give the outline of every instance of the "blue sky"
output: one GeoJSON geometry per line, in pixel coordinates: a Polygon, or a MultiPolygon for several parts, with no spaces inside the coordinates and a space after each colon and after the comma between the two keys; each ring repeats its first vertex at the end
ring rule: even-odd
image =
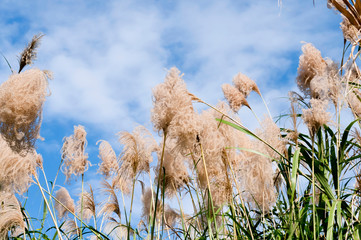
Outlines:
{"type": "MultiPolygon", "coordinates": [[[[13,68],[17,69],[17,57],[32,36],[40,32],[45,34],[38,52],[38,58],[33,67],[51,70],[55,78],[50,83],[51,95],[45,103],[41,133],[45,140],[37,143],[38,151],[44,156],[44,166],[49,180],[53,179],[60,162],[60,152],[63,137],[71,135],[74,125],[84,125],[88,133],[88,153],[93,164],[85,180],[93,182],[101,176],[96,174],[98,159],[96,142],[101,139],[109,140],[119,154],[120,147],[116,142],[116,133],[125,130],[130,131],[138,124],[144,125],[151,130],[150,116],[152,87],[163,81],[167,69],[176,66],[185,74],[184,78],[190,91],[205,101],[213,105],[224,98],[220,87],[223,83],[231,83],[232,77],[240,71],[256,81],[274,116],[288,111],[287,92],[296,89],[295,80],[302,41],[313,43],[325,55],[338,62],[342,55],[343,37],[339,28],[340,16],[326,7],[326,1],[317,0],[314,7],[312,0],[302,1],[285,0],[280,8],[276,0],[218,1],[201,0],[167,1],[97,1],[89,0],[39,1],[16,1],[4,0],[0,6],[0,51],[6,56],[13,68]]],[[[257,95],[251,95],[248,102],[260,117],[266,111],[257,95]]],[[[255,118],[244,108],[239,114],[245,125],[254,128],[255,118]]],[[[5,61],[0,60],[0,80],[5,81],[11,73],[5,61]]],[[[37,213],[39,201],[28,199],[32,212],[37,213]]],[[[39,196],[35,186],[31,186],[29,195],[39,196]]],[[[63,175],[57,183],[65,186],[63,175]]],[[[75,187],[71,192],[76,195],[75,187]]],[[[80,186],[78,180],[74,186],[80,186]]]]}

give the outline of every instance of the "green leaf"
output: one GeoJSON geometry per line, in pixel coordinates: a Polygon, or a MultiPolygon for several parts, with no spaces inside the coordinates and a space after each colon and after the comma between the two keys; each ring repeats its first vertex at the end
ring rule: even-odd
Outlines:
{"type": "Polygon", "coordinates": [[[332,206],[329,213],[328,219],[327,232],[326,239],[328,240],[332,240],[333,238],[333,229],[335,212],[337,203],[339,202],[337,201],[333,201],[332,206]]]}
{"type": "Polygon", "coordinates": [[[294,194],[296,186],[297,180],[297,174],[299,166],[299,160],[300,150],[298,147],[293,157],[292,167],[291,184],[291,191],[292,193],[291,198],[291,202],[293,202],[294,194]]]}

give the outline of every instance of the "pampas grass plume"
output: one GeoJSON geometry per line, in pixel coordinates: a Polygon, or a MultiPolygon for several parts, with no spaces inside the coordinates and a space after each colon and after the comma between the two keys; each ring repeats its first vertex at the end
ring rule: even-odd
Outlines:
{"type": "Polygon", "coordinates": [[[249,97],[247,96],[251,93],[250,92],[254,91],[258,94],[261,95],[261,94],[258,87],[254,81],[252,80],[247,76],[241,73],[238,73],[233,79],[233,83],[236,88],[242,93],[243,93],[245,97],[249,97]]]}
{"type": "Polygon", "coordinates": [[[160,131],[167,132],[169,126],[174,116],[183,108],[191,107],[193,97],[189,94],[185,83],[182,78],[183,74],[176,68],[174,67],[169,70],[163,83],[156,86],[153,90],[153,108],[151,111],[151,120],[153,123],[155,130],[160,131]]]}
{"type": "Polygon", "coordinates": [[[38,69],[31,69],[22,73],[11,75],[7,81],[3,82],[0,86],[0,105],[2,106],[0,109],[0,130],[4,139],[8,141],[13,150],[19,152],[23,152],[27,150],[31,150],[34,146],[36,139],[39,138],[39,133],[41,122],[41,116],[43,104],[45,100],[45,97],[49,95],[48,90],[48,77],[47,73],[38,69]]]}
{"type": "Polygon", "coordinates": [[[36,172],[36,167],[40,164],[41,156],[37,154],[34,149],[32,152],[28,152],[24,155],[20,155],[12,150],[5,140],[0,136],[0,191],[5,190],[10,192],[14,191],[21,194],[25,192],[29,187],[32,182],[32,177],[36,172]]]}
{"type": "Polygon", "coordinates": [[[238,112],[242,106],[247,106],[249,109],[250,107],[246,99],[245,95],[236,88],[232,86],[229,84],[224,84],[223,83],[222,88],[224,95],[228,102],[231,108],[234,112],[238,112]]]}
{"type": "Polygon", "coordinates": [[[31,41],[28,45],[23,51],[20,56],[19,61],[19,70],[18,72],[19,74],[26,65],[31,65],[36,58],[37,54],[37,51],[36,51],[40,43],[41,38],[45,35],[42,34],[38,34],[33,37],[31,41]]]}
{"type": "Polygon", "coordinates": [[[8,192],[4,192],[0,191],[0,239],[7,239],[8,233],[10,230],[14,230],[16,227],[20,228],[23,232],[25,227],[25,223],[23,219],[23,216],[20,210],[20,206],[18,201],[14,194],[8,192]]]}
{"type": "Polygon", "coordinates": [[[158,147],[156,142],[150,133],[144,126],[139,126],[134,129],[132,133],[124,131],[119,133],[119,141],[123,146],[123,150],[120,156],[120,167],[117,174],[116,179],[118,185],[122,191],[126,194],[130,194],[130,187],[134,178],[139,174],[143,172],[149,172],[150,168],[149,164],[153,161],[152,152],[157,150],[158,147]]]}
{"type": "Polygon", "coordinates": [[[99,167],[98,171],[106,177],[110,176],[112,172],[116,172],[119,168],[117,161],[117,157],[114,151],[109,142],[105,141],[106,140],[102,140],[97,142],[97,145],[100,141],[99,148],[99,157],[102,161],[99,167]]]}
{"type": "Polygon", "coordinates": [[[64,219],[67,215],[69,212],[69,211],[74,214],[75,210],[74,200],[71,197],[69,193],[66,188],[62,187],[55,193],[55,199],[56,197],[57,201],[55,201],[55,208],[57,212],[57,214],[60,219],[64,219]]]}
{"type": "Polygon", "coordinates": [[[83,126],[79,125],[80,126],[74,126],[74,134],[68,137],[64,138],[64,144],[63,142],[62,152],[63,166],[62,170],[66,177],[66,179],[68,182],[72,174],[76,176],[83,174],[88,169],[88,165],[90,164],[88,160],[88,156],[85,152],[85,147],[86,149],[87,143],[86,136],[87,134],[83,126]]]}
{"type": "Polygon", "coordinates": [[[298,74],[296,80],[297,80],[297,84],[299,88],[306,96],[310,96],[310,83],[313,78],[317,75],[322,75],[326,69],[327,65],[325,61],[322,57],[320,51],[314,47],[311,43],[307,43],[302,46],[302,50],[303,54],[301,55],[299,59],[298,74]]]}

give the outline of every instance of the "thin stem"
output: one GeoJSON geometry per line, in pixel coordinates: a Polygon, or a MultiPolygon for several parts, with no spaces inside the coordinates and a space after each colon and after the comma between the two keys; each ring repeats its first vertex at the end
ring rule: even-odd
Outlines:
{"type": "MultiPolygon", "coordinates": [[[[82,180],[82,185],[81,200],[81,219],[83,220],[83,201],[84,185],[84,172],[81,176],[82,180]]],[[[82,223],[83,221],[81,221],[80,231],[79,229],[80,236],[79,236],[81,240],[83,238],[82,233],[82,223]]]]}
{"type": "Polygon", "coordinates": [[[158,199],[160,186],[160,180],[161,172],[163,168],[164,153],[165,149],[166,138],[167,134],[166,131],[164,131],[163,144],[161,156],[160,167],[159,165],[158,174],[157,189],[155,201],[155,206],[154,211],[153,220],[151,228],[151,240],[153,240],[154,236],[154,232],[155,222],[157,210],[158,199]]]}
{"type": "Polygon", "coordinates": [[[45,196],[45,195],[38,179],[35,173],[34,175],[35,180],[36,178],[36,182],[40,190],[45,202],[50,214],[52,219],[54,223],[54,225],[58,234],[59,238],[60,239],[62,240],[63,239],[60,232],[59,228],[57,224],[57,222],[52,212],[46,197],[45,196]]]}
{"type": "Polygon", "coordinates": [[[133,180],[132,191],[131,200],[131,204],[129,214],[128,230],[127,237],[128,240],[130,239],[130,229],[131,221],[132,209],[133,205],[134,193],[135,184],[136,180],[136,176],[134,176],[133,180]]]}
{"type": "Polygon", "coordinates": [[[259,94],[266,108],[269,115],[270,119],[272,119],[272,116],[268,107],[268,106],[265,101],[262,94],[261,93],[259,94]]]}

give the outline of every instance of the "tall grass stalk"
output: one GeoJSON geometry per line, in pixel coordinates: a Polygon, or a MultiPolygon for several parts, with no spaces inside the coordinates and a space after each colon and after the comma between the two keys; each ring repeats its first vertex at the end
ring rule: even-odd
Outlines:
{"type": "Polygon", "coordinates": [[[63,239],[61,235],[60,230],[58,226],[57,222],[52,211],[51,207],[50,207],[46,197],[37,176],[36,175],[35,173],[34,176],[34,177],[36,181],[36,183],[40,190],[43,197],[45,203],[48,209],[50,215],[54,224],[54,226],[58,234],[60,240],[62,240],[63,239]]]}
{"type": "Polygon", "coordinates": [[[131,220],[133,205],[134,193],[136,178],[136,176],[134,176],[132,184],[132,190],[131,199],[131,203],[129,213],[129,219],[128,224],[127,235],[127,239],[129,240],[130,238],[131,221],[131,220]]]}
{"type": "Polygon", "coordinates": [[[157,183],[157,188],[155,200],[155,205],[154,210],[153,219],[151,227],[151,240],[153,240],[154,231],[156,215],[158,206],[158,199],[161,180],[161,172],[163,169],[163,164],[165,147],[166,143],[167,133],[166,131],[163,131],[163,143],[162,150],[158,172],[159,176],[157,183]]]}

